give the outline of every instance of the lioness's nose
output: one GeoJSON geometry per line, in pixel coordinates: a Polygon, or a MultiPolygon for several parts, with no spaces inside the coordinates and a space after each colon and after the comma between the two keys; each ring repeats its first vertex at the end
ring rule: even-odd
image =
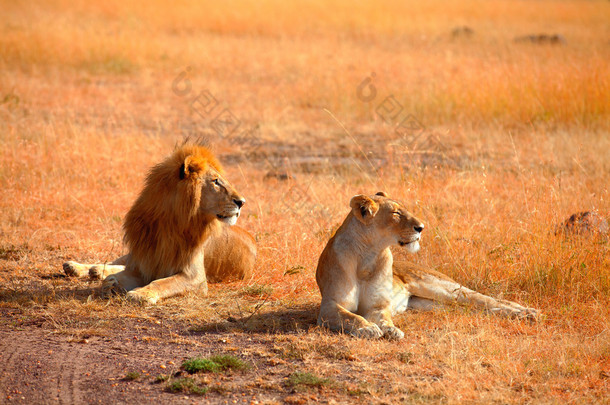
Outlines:
{"type": "Polygon", "coordinates": [[[421,224],[417,226],[414,226],[414,230],[419,233],[423,232],[424,226],[425,225],[421,224]]]}
{"type": "Polygon", "coordinates": [[[235,199],[233,200],[235,204],[236,204],[238,208],[240,208],[245,204],[246,200],[242,198],[240,199],[235,199]]]}

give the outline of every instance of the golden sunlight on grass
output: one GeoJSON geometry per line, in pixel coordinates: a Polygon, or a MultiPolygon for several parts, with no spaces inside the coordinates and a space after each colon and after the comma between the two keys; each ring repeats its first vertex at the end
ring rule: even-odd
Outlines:
{"type": "MultiPolygon", "coordinates": [[[[594,210],[608,220],[610,209],[610,4],[606,1],[393,1],[382,4],[349,1],[169,2],[136,0],[19,2],[0,0],[0,328],[13,334],[39,326],[65,343],[136,337],[162,351],[179,367],[184,357],[233,355],[255,366],[249,371],[193,377],[212,402],[252,393],[263,402],[333,401],[454,403],[605,402],[610,391],[610,246],[607,235],[556,235],[556,226],[575,212],[594,210]],[[125,215],[141,188],[148,168],[168,154],[185,136],[209,136],[231,182],[248,200],[239,223],[256,237],[259,252],[254,276],[242,282],[211,285],[208,298],[192,293],[150,306],[133,305],[122,297],[100,297],[97,281],[63,279],[60,264],[66,260],[109,262],[124,253],[121,226],[125,215]],[[369,342],[330,333],[314,326],[320,298],[314,277],[317,260],[330,235],[347,214],[350,196],[381,190],[404,201],[426,224],[421,251],[413,257],[395,248],[395,256],[438,269],[471,288],[542,310],[545,319],[537,323],[503,319],[457,307],[431,313],[411,312],[395,318],[407,338],[400,342],[369,342]],[[236,134],[252,130],[254,145],[214,132],[214,118],[225,108],[241,122],[236,134]],[[204,93],[218,101],[217,109],[204,113],[201,102],[204,93]],[[562,36],[559,42],[514,39],[541,34],[562,36]]],[[[1,398],[15,396],[8,380],[0,378],[1,398]]],[[[153,384],[154,395],[174,395],[153,384]]],[[[138,395],[115,400],[142,401],[138,395]]]]}

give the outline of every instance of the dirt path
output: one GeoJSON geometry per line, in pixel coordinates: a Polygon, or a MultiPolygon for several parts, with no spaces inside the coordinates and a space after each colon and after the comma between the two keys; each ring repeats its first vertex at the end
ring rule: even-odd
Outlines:
{"type": "Polygon", "coordinates": [[[93,337],[79,341],[70,342],[65,335],[58,335],[36,327],[13,329],[2,326],[0,330],[0,360],[3,369],[0,377],[1,403],[47,404],[140,403],[242,403],[261,402],[253,390],[245,386],[240,390],[232,386],[230,393],[211,393],[203,397],[167,392],[163,383],[156,382],[157,376],[178,371],[181,359],[200,354],[198,347],[174,344],[143,342],[136,336],[121,332],[110,338],[93,337]],[[134,380],[124,378],[130,372],[139,373],[140,377],[134,380]]]}
{"type": "Polygon", "coordinates": [[[0,384],[5,400],[18,403],[59,403],[57,404],[142,402],[152,399],[151,392],[146,385],[118,384],[115,380],[120,380],[128,368],[147,369],[150,363],[139,356],[133,361],[126,359],[119,347],[112,347],[110,343],[95,337],[86,343],[67,342],[65,336],[57,336],[44,331],[28,328],[20,330],[0,330],[0,357],[3,367],[0,384]]]}

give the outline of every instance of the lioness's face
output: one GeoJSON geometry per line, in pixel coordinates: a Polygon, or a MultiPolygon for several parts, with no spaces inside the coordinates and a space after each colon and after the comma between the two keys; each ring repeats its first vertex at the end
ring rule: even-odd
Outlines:
{"type": "Polygon", "coordinates": [[[239,217],[241,208],[245,203],[245,198],[238,194],[231,184],[219,173],[214,169],[209,167],[202,180],[202,186],[201,209],[214,215],[220,220],[230,225],[234,225],[239,217]]]}
{"type": "Polygon", "coordinates": [[[388,240],[393,244],[397,244],[402,247],[405,247],[409,252],[414,253],[418,251],[420,247],[419,243],[424,226],[421,220],[411,214],[402,203],[391,199],[384,192],[380,192],[372,196],[359,195],[352,198],[350,204],[356,217],[374,232],[377,233],[378,238],[388,240]]]}

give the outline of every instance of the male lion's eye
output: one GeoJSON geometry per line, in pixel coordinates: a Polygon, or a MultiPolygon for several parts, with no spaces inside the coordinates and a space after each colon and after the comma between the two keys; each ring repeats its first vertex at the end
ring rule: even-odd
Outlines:
{"type": "Polygon", "coordinates": [[[213,181],[214,185],[219,186],[220,186],[220,183],[218,179],[216,179],[213,181]]]}

